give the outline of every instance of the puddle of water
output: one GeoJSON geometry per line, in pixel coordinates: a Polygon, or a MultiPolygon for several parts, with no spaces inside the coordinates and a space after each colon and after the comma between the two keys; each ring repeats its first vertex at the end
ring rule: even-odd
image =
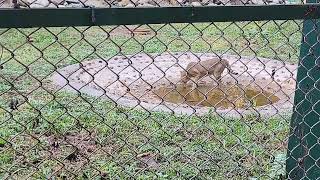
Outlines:
{"type": "Polygon", "coordinates": [[[177,85],[176,89],[167,87],[161,87],[155,90],[154,89],[154,93],[163,99],[167,102],[178,104],[186,104],[194,106],[203,106],[221,108],[237,108],[256,107],[274,103],[280,99],[271,93],[263,91],[250,87],[243,88],[239,87],[232,87],[228,86],[226,87],[216,88],[205,86],[200,86],[193,91],[191,86],[177,85]]]}

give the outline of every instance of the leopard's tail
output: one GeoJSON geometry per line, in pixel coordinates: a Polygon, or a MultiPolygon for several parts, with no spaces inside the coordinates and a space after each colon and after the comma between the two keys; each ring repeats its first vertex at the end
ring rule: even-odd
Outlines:
{"type": "Polygon", "coordinates": [[[232,69],[228,61],[226,60],[222,62],[226,63],[224,64],[227,69],[229,73],[236,75],[240,74],[238,73],[233,70],[232,69]]]}

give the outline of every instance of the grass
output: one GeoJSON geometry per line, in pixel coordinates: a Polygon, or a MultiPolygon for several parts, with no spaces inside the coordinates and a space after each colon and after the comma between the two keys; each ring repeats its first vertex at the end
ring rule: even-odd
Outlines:
{"type": "Polygon", "coordinates": [[[0,179],[9,177],[17,179],[28,177],[32,179],[61,178],[92,179],[101,177],[123,179],[131,178],[144,179],[188,179],[193,177],[197,179],[242,179],[253,178],[268,179],[272,176],[277,176],[284,164],[274,159],[285,152],[289,125],[290,115],[261,118],[257,116],[249,116],[239,119],[232,119],[209,114],[204,117],[176,115],[125,108],[99,98],[69,93],[54,86],[46,79],[58,68],[94,58],[103,58],[107,59],[120,53],[127,55],[141,52],[156,53],[189,51],[202,53],[211,52],[272,58],[294,63],[297,62],[301,36],[301,23],[292,21],[272,21],[270,22],[242,22],[236,23],[149,25],[140,28],[151,28],[158,33],[127,35],[125,30],[110,26],[102,27],[7,29],[0,30],[0,42],[5,48],[1,61],[4,67],[1,71],[0,96],[0,179]],[[20,103],[17,110],[11,111],[8,104],[12,98],[18,99],[20,103]],[[145,153],[149,161],[138,156],[145,153]],[[158,166],[151,168],[152,162],[158,166]]]}

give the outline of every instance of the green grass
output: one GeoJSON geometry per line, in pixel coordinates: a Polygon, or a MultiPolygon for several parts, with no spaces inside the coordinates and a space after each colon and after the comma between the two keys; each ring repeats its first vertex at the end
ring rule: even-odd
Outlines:
{"type": "Polygon", "coordinates": [[[4,29],[0,30],[0,42],[5,48],[1,61],[4,67],[1,71],[0,90],[0,179],[9,176],[18,179],[25,177],[36,179],[74,177],[78,179],[92,179],[102,176],[124,179],[132,177],[139,179],[186,179],[194,177],[198,179],[246,179],[250,177],[269,179],[268,175],[275,175],[279,165],[273,161],[274,156],[285,153],[285,141],[288,133],[290,116],[263,118],[249,116],[239,119],[233,119],[209,114],[203,117],[191,116],[176,116],[159,112],[148,112],[120,107],[103,99],[69,93],[55,87],[46,79],[58,68],[94,58],[109,58],[119,53],[134,54],[143,51],[147,53],[179,52],[183,51],[224,53],[229,54],[272,58],[295,63],[298,59],[301,37],[300,22],[287,21],[275,22],[243,22],[235,23],[195,24],[149,25],[158,33],[149,35],[131,35],[122,34],[114,27],[92,27],[62,28],[4,29]],[[156,155],[154,159],[160,166],[155,169],[146,169],[136,156],[146,152],[156,155]],[[7,105],[12,98],[18,99],[21,104],[13,113],[7,105]],[[76,159],[67,160],[75,150],[75,145],[79,148],[76,159]],[[57,142],[60,146],[54,149],[53,142],[57,142]],[[27,36],[32,40],[27,43],[27,36]],[[118,33],[109,35],[110,31],[118,33]]]}

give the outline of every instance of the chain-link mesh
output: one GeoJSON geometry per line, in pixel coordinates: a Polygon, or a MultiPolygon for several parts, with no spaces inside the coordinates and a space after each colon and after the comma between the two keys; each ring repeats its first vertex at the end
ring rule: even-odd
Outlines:
{"type": "MultiPolygon", "coordinates": [[[[297,20],[265,21],[158,24],[110,26],[37,28],[16,28],[0,29],[0,69],[0,179],[177,179],[256,179],[282,179],[286,175],[285,164],[292,112],[296,87],[296,78],[302,37],[318,30],[315,28],[306,34],[302,31],[303,21],[297,20]]],[[[56,2],[51,0],[47,5],[79,7],[86,6],[82,1],[70,1],[56,2]]],[[[160,1],[131,2],[127,4],[161,6],[160,1]]],[[[118,6],[126,2],[96,1],[108,7],[118,6]]],[[[17,1],[18,6],[32,7],[33,3],[37,4],[38,0],[31,2],[17,1]]],[[[178,5],[187,4],[196,5],[200,2],[178,1],[178,5]]],[[[220,1],[202,3],[228,4],[220,1]]]]}

